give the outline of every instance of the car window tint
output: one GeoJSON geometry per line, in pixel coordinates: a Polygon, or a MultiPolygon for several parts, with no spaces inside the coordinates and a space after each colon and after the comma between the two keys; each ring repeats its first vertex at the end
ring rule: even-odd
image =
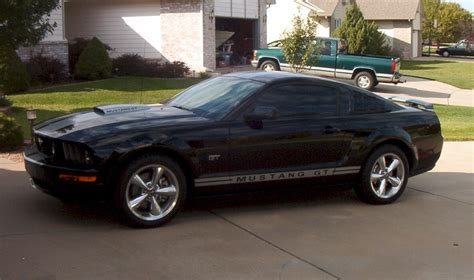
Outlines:
{"type": "Polygon", "coordinates": [[[262,94],[258,100],[256,106],[274,106],[278,111],[280,116],[289,116],[315,114],[316,115],[331,116],[337,114],[337,96],[338,92],[335,88],[310,85],[287,85],[283,86],[277,86],[262,94]]]}
{"type": "Polygon", "coordinates": [[[391,103],[381,98],[374,96],[372,96],[366,93],[357,91],[353,91],[352,100],[352,112],[358,114],[373,113],[377,113],[390,111],[394,109],[391,103]]]}

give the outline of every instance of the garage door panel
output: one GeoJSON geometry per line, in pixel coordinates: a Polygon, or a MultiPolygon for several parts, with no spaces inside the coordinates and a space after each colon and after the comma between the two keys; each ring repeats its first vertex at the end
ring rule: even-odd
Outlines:
{"type": "Polygon", "coordinates": [[[247,18],[252,19],[258,19],[258,6],[259,0],[215,0],[215,15],[219,17],[247,18]]]}

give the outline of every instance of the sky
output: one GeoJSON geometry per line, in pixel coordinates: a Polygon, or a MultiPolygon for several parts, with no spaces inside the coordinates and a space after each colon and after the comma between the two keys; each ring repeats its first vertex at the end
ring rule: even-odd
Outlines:
{"type": "Polygon", "coordinates": [[[471,12],[472,13],[474,13],[474,0],[446,0],[446,2],[451,2],[458,3],[465,9],[471,12]]]}

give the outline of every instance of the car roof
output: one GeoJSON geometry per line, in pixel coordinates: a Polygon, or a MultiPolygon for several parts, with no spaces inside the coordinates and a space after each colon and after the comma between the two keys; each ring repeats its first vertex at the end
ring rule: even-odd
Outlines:
{"type": "Polygon", "coordinates": [[[287,72],[279,71],[247,71],[245,72],[236,72],[223,75],[225,77],[232,77],[244,79],[253,80],[265,83],[293,82],[302,81],[318,82],[327,83],[331,83],[348,87],[349,85],[341,82],[325,78],[306,75],[304,74],[287,72]]]}

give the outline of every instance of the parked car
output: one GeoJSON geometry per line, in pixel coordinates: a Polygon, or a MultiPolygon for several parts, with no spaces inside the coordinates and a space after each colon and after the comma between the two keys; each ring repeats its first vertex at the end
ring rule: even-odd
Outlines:
{"type": "MultiPolygon", "coordinates": [[[[396,84],[401,82],[400,63],[400,58],[395,58],[382,56],[364,55],[347,54],[340,39],[334,38],[318,38],[319,45],[328,47],[322,49],[317,63],[306,69],[308,73],[321,76],[328,77],[355,80],[355,84],[359,87],[365,89],[370,90],[377,86],[379,82],[396,84]]],[[[255,50],[253,54],[252,66],[265,71],[292,71],[282,51],[280,42],[276,41],[268,44],[268,48],[255,50]]]]}
{"type": "Polygon", "coordinates": [[[34,128],[35,146],[25,152],[25,164],[34,187],[59,197],[84,195],[94,198],[103,197],[112,199],[125,221],[138,226],[158,226],[170,220],[181,207],[189,193],[203,193],[262,188],[293,187],[300,184],[323,185],[354,184],[355,193],[364,201],[374,204],[392,203],[403,193],[409,177],[431,170],[440,156],[443,141],[438,118],[429,105],[416,101],[403,101],[410,106],[403,106],[352,86],[320,78],[290,73],[261,71],[229,74],[204,81],[186,90],[162,105],[113,105],[96,107],[93,111],[75,114],[54,119],[39,124],[34,128]]]}
{"type": "Polygon", "coordinates": [[[455,45],[450,47],[446,47],[440,48],[436,51],[436,53],[445,57],[448,57],[452,55],[457,56],[473,56],[474,54],[472,47],[470,42],[466,40],[462,40],[455,45]]]}

